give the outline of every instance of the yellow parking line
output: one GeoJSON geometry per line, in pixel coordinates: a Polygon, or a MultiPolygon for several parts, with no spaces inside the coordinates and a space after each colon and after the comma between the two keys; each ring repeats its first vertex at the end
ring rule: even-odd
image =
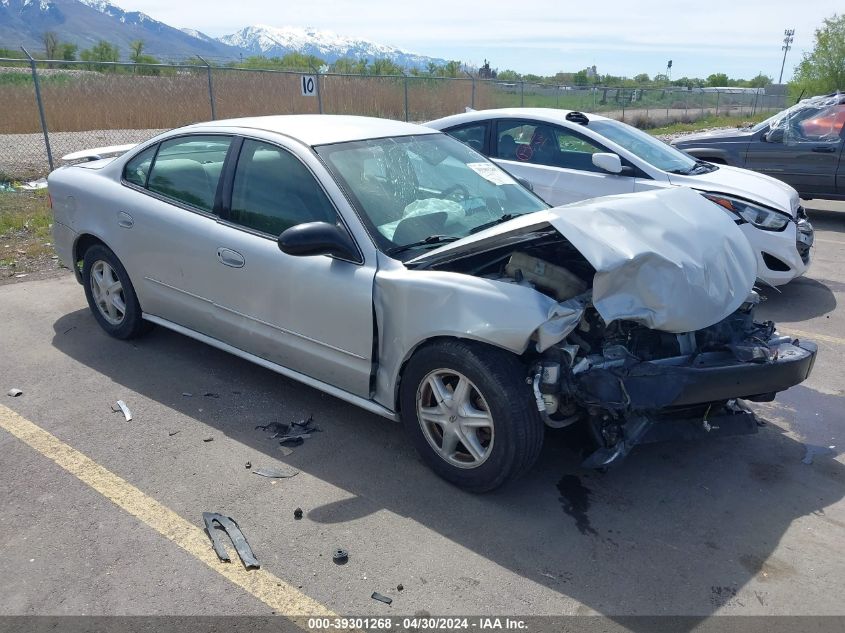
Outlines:
{"type": "Polygon", "coordinates": [[[811,341],[821,341],[841,345],[845,345],[845,339],[826,335],[813,333],[794,329],[786,327],[783,332],[788,335],[807,339],[811,341]]]}
{"type": "MultiPolygon", "coordinates": [[[[30,421],[0,404],[0,428],[4,429],[110,500],[122,509],[139,519],[210,568],[263,602],[277,613],[287,616],[314,616],[333,617],[335,614],[288,583],[263,569],[246,570],[234,554],[232,563],[221,562],[213,552],[209,539],[203,529],[191,523],[123,479],[30,421]]],[[[304,622],[291,620],[305,630],[304,622]]]]}

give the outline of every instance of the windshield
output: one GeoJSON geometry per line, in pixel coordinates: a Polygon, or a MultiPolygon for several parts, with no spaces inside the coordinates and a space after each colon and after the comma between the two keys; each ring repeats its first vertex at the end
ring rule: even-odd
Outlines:
{"type": "Polygon", "coordinates": [[[389,253],[408,252],[408,257],[417,255],[412,251],[466,236],[483,226],[511,217],[544,209],[549,207],[497,166],[467,146],[443,134],[433,134],[367,140],[328,145],[315,148],[341,186],[350,194],[359,213],[382,250],[389,253]]]}
{"type": "Polygon", "coordinates": [[[663,171],[674,173],[690,173],[698,166],[695,159],[648,134],[636,128],[620,122],[609,120],[590,121],[589,128],[632,153],[642,160],[663,171]]]}

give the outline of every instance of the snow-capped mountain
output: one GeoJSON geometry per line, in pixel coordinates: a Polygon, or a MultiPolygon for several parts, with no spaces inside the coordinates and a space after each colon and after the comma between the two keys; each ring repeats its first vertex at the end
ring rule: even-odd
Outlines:
{"type": "Polygon", "coordinates": [[[403,67],[425,67],[430,61],[441,65],[446,61],[401,50],[396,47],[377,43],[367,40],[340,35],[331,31],[314,29],[309,27],[275,27],[264,25],[254,25],[242,29],[232,34],[217,38],[220,42],[242,49],[252,55],[262,55],[270,57],[280,57],[292,52],[314,55],[328,62],[333,62],[341,58],[364,59],[388,59],[403,67]]]}
{"type": "Polygon", "coordinates": [[[144,53],[163,59],[181,59],[197,55],[210,57],[217,61],[234,60],[247,55],[262,55],[278,58],[292,51],[316,56],[330,63],[340,58],[366,59],[371,62],[377,59],[388,59],[403,67],[425,67],[432,62],[443,65],[443,60],[404,51],[396,47],[316,29],[295,27],[278,28],[264,25],[249,26],[229,35],[214,38],[192,28],[176,29],[141,12],[125,10],[108,0],[0,0],[0,48],[17,49],[23,45],[34,52],[43,52],[45,32],[54,32],[61,41],[75,44],[82,50],[104,40],[116,45],[124,59],[128,59],[131,42],[138,40],[144,41],[144,53]]]}

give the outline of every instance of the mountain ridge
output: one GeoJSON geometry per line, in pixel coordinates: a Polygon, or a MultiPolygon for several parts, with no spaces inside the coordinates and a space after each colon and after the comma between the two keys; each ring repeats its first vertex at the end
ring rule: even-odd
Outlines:
{"type": "Polygon", "coordinates": [[[352,37],[310,27],[254,25],[244,27],[230,34],[215,38],[192,28],[177,28],[154,19],[143,12],[126,10],[107,0],[0,0],[0,47],[15,49],[24,46],[31,50],[43,50],[43,34],[48,31],[55,32],[61,41],[75,44],[81,49],[89,48],[104,40],[117,45],[122,59],[128,59],[131,41],[141,40],[145,42],[144,53],[166,60],[178,60],[199,55],[217,61],[231,61],[247,56],[261,55],[269,57],[280,57],[293,52],[316,56],[331,64],[341,58],[360,60],[387,59],[404,68],[425,68],[430,64],[444,65],[445,60],[418,54],[361,38],[352,37]]]}

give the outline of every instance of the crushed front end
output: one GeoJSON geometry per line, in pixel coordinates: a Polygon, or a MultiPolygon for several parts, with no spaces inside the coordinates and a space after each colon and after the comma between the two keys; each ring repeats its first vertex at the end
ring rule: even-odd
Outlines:
{"type": "Polygon", "coordinates": [[[536,359],[532,384],[541,414],[549,426],[561,427],[578,422],[586,423],[598,448],[583,463],[588,467],[603,467],[627,454],[637,444],[669,439],[753,433],[757,427],[752,413],[738,400],[769,401],[778,393],[807,379],[816,356],[816,345],[777,334],[773,322],[756,323],[752,317],[758,297],[754,292],[737,311],[712,326],[694,332],[678,334],[652,330],[633,322],[615,321],[607,325],[593,307],[588,306],[578,326],[562,341],[546,350],[536,359]]]}

